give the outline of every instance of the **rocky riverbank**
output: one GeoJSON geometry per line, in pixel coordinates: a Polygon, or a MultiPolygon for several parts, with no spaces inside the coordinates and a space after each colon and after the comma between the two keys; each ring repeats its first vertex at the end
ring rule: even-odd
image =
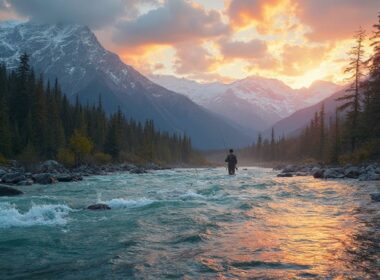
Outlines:
{"type": "Polygon", "coordinates": [[[376,163],[371,164],[354,165],[338,166],[325,166],[317,164],[295,165],[277,166],[273,169],[281,171],[277,176],[280,177],[307,176],[312,176],[318,179],[356,179],[362,181],[380,181],[380,165],[376,163]]]}
{"type": "MultiPolygon", "coordinates": [[[[324,166],[317,164],[300,165],[296,165],[278,166],[272,169],[282,171],[276,176],[279,177],[309,176],[312,176],[317,179],[352,179],[362,181],[380,181],[380,165],[375,163],[375,164],[350,165],[342,166],[324,166]]],[[[375,193],[370,193],[369,196],[373,202],[380,202],[380,191],[375,193]]]]}
{"type": "Polygon", "coordinates": [[[23,193],[18,191],[12,191],[10,187],[17,186],[27,186],[35,184],[43,184],[41,185],[55,184],[61,182],[69,182],[82,181],[84,176],[101,175],[105,175],[116,172],[128,172],[134,174],[141,174],[149,172],[151,170],[156,170],[167,169],[167,167],[162,167],[152,163],[146,164],[142,166],[138,166],[133,164],[110,164],[102,166],[95,166],[85,165],[70,169],[55,161],[48,160],[30,169],[33,171],[28,171],[16,162],[12,162],[12,166],[0,166],[0,196],[18,195],[23,193]]]}

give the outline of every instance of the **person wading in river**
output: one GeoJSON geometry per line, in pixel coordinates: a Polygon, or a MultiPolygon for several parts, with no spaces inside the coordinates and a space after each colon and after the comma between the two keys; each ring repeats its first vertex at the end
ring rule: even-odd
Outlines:
{"type": "Polygon", "coordinates": [[[229,175],[235,175],[235,170],[237,170],[237,166],[236,168],[237,162],[237,157],[232,153],[234,152],[232,148],[231,150],[230,148],[229,153],[224,161],[228,163],[228,169],[229,175]]]}

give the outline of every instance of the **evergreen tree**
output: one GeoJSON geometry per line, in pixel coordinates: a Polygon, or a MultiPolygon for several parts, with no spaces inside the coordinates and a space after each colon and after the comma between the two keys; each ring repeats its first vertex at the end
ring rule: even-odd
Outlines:
{"type": "Polygon", "coordinates": [[[365,67],[364,62],[364,49],[363,45],[365,38],[365,31],[361,28],[355,33],[354,37],[356,41],[356,45],[352,47],[351,51],[349,52],[350,58],[349,66],[345,69],[345,73],[350,74],[350,79],[352,82],[350,86],[346,91],[346,95],[337,100],[344,102],[339,108],[339,110],[343,111],[347,110],[347,120],[350,124],[348,128],[348,134],[350,141],[351,153],[355,150],[357,146],[358,136],[358,127],[359,115],[361,108],[360,100],[360,96],[362,85],[362,79],[364,75],[364,71],[365,67]]]}

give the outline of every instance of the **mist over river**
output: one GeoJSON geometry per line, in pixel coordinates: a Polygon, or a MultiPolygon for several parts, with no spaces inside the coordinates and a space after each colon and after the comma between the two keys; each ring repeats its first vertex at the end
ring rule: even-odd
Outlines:
{"type": "Polygon", "coordinates": [[[380,279],[380,203],[372,202],[368,193],[380,191],[380,184],[347,180],[333,181],[316,180],[310,177],[277,178],[275,173],[269,169],[257,168],[239,169],[237,176],[228,176],[224,168],[211,169],[180,169],[157,171],[140,175],[124,173],[105,176],[86,177],[84,181],[46,186],[38,185],[20,187],[25,194],[19,197],[0,197],[0,279],[253,279],[380,279]],[[108,211],[89,211],[84,208],[98,202],[106,203],[113,209],[108,211]]]}

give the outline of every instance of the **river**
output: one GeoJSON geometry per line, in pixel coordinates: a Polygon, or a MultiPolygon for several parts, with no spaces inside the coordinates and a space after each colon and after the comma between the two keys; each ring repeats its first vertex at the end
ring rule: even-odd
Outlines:
{"type": "Polygon", "coordinates": [[[0,279],[344,279],[380,279],[380,203],[372,202],[368,194],[380,190],[379,184],[346,180],[336,181],[316,180],[310,177],[277,178],[275,172],[262,168],[241,169],[236,176],[227,176],[225,168],[211,169],[179,169],[155,171],[148,174],[136,175],[126,173],[88,177],[84,181],[46,186],[38,185],[20,187],[25,194],[19,197],[0,197],[0,279]],[[98,202],[107,203],[113,210],[97,212],[85,210],[86,206],[98,202]]]}

